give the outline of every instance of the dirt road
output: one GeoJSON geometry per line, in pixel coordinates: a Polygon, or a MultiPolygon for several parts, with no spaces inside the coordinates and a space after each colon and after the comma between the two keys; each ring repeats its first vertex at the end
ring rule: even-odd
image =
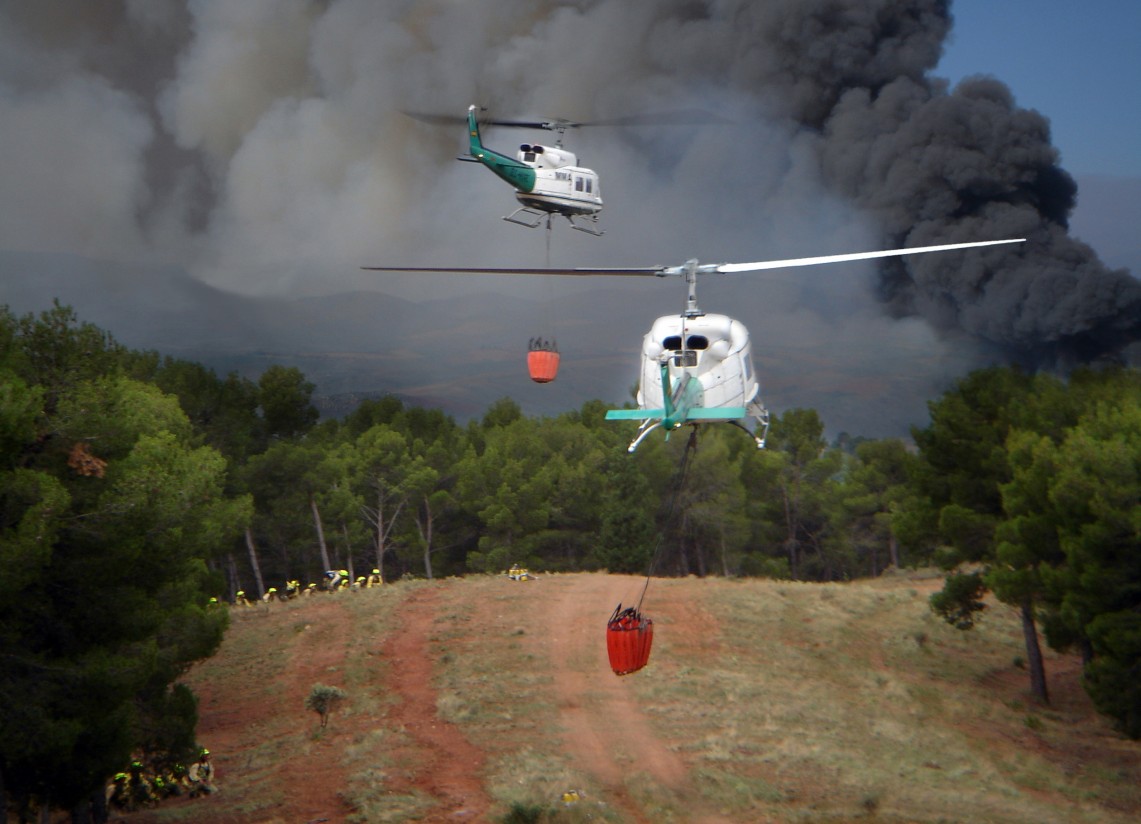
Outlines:
{"type": "MultiPolygon", "coordinates": [[[[653,822],[654,797],[669,798],[671,807],[691,810],[690,822],[730,822],[704,809],[698,789],[690,781],[689,768],[672,743],[657,736],[637,697],[635,679],[655,678],[654,657],[647,669],[622,677],[615,676],[609,667],[605,643],[605,605],[632,605],[641,590],[641,580],[628,577],[597,574],[549,580],[542,583],[555,593],[548,601],[553,629],[549,647],[565,744],[580,768],[592,774],[609,795],[613,806],[622,810],[630,822],[653,822]],[[636,798],[631,785],[640,787],[636,798]]],[[[667,632],[675,649],[700,642],[696,606],[684,599],[658,598],[654,588],[646,602],[645,612],[655,620],[656,638],[667,632]]]]}

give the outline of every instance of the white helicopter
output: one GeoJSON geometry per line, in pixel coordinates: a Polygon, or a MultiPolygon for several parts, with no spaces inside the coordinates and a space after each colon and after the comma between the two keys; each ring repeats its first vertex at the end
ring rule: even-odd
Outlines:
{"type": "MultiPolygon", "coordinates": [[[[469,154],[457,156],[457,160],[480,163],[514,188],[516,199],[523,205],[502,219],[529,228],[537,228],[545,219],[549,227],[552,215],[564,216],[574,229],[598,236],[604,233],[597,227],[599,213],[603,206],[598,175],[594,170],[579,166],[576,155],[563,147],[563,134],[568,129],[588,125],[621,125],[621,121],[599,121],[583,123],[559,119],[545,121],[484,119],[484,124],[489,125],[555,131],[558,136],[554,146],[531,143],[522,143],[514,158],[484,146],[480,134],[480,123],[475,104],[468,107],[469,154]],[[576,220],[588,221],[586,226],[576,220]]],[[[460,119],[445,115],[406,112],[410,117],[430,123],[451,123],[460,119]]]]}
{"type": "Polygon", "coordinates": [[[604,276],[680,276],[685,279],[688,291],[684,312],[658,318],[643,339],[637,409],[609,409],[607,420],[637,420],[641,423],[627,451],[633,453],[650,432],[660,428],[668,434],[684,426],[723,421],[748,431],[760,449],[764,447],[769,427],[769,413],[760,400],[760,386],[753,366],[749,333],[743,324],[725,315],[703,313],[696,300],[697,275],[757,271],[929,253],[1025,242],[1025,238],[1018,238],[746,263],[699,264],[695,259],[680,265],[623,268],[361,267],[370,271],[478,274],[604,276]],[[752,417],[754,426],[751,432],[745,424],[752,417]]]}
{"type": "MultiPolygon", "coordinates": [[[[482,164],[514,188],[516,197],[522,206],[502,219],[529,228],[537,228],[545,221],[549,229],[552,216],[564,216],[574,229],[597,236],[604,234],[597,226],[603,203],[601,196],[599,176],[594,170],[578,165],[577,155],[563,147],[563,135],[567,130],[585,127],[627,127],[711,125],[727,122],[716,115],[695,110],[646,113],[582,122],[563,119],[541,120],[512,120],[479,118],[477,106],[470,105],[466,117],[469,136],[469,154],[457,156],[457,160],[482,164]],[[484,146],[480,134],[480,122],[486,125],[546,130],[557,132],[555,146],[533,143],[522,143],[514,158],[484,146]]],[[[427,113],[405,112],[411,118],[434,124],[452,124],[464,120],[455,116],[427,113]]]]}

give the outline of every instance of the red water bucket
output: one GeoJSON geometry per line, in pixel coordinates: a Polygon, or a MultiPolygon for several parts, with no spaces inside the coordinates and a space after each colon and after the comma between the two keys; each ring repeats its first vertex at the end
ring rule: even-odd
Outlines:
{"type": "Polygon", "coordinates": [[[646,666],[650,654],[653,636],[653,621],[632,607],[622,611],[620,603],[607,625],[607,648],[611,669],[619,676],[635,672],[646,666]]]}
{"type": "Polygon", "coordinates": [[[559,365],[560,357],[558,351],[544,350],[533,350],[528,352],[528,368],[531,379],[539,384],[553,381],[556,377],[559,365]]]}

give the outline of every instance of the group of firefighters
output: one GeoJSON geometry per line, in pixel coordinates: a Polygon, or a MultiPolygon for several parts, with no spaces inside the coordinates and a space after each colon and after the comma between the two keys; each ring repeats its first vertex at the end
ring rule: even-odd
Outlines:
{"type": "Polygon", "coordinates": [[[134,760],[125,772],[117,773],[107,785],[105,791],[107,808],[124,811],[132,811],[155,805],[166,799],[185,795],[192,798],[216,792],[218,788],[214,781],[214,769],[208,749],[202,749],[197,760],[188,768],[180,764],[150,770],[140,761],[134,760]]]}
{"type": "MultiPolygon", "coordinates": [[[[310,583],[303,588],[297,579],[287,581],[281,590],[275,587],[268,588],[260,600],[266,603],[276,600],[287,601],[295,598],[310,596],[319,591],[335,592],[343,590],[371,588],[382,586],[383,581],[379,568],[374,568],[367,576],[358,576],[354,582],[347,570],[329,570],[324,574],[321,588],[315,583],[310,583]]],[[[235,594],[234,605],[240,607],[250,607],[257,599],[251,600],[242,589],[235,594]]]]}

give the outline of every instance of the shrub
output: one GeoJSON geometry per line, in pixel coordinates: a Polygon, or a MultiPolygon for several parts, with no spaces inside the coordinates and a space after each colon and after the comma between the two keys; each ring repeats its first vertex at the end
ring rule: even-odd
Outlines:
{"type": "Polygon", "coordinates": [[[337,687],[321,684],[315,684],[305,700],[305,707],[318,713],[321,718],[321,728],[326,727],[329,714],[348,696],[343,690],[337,687]]]}

